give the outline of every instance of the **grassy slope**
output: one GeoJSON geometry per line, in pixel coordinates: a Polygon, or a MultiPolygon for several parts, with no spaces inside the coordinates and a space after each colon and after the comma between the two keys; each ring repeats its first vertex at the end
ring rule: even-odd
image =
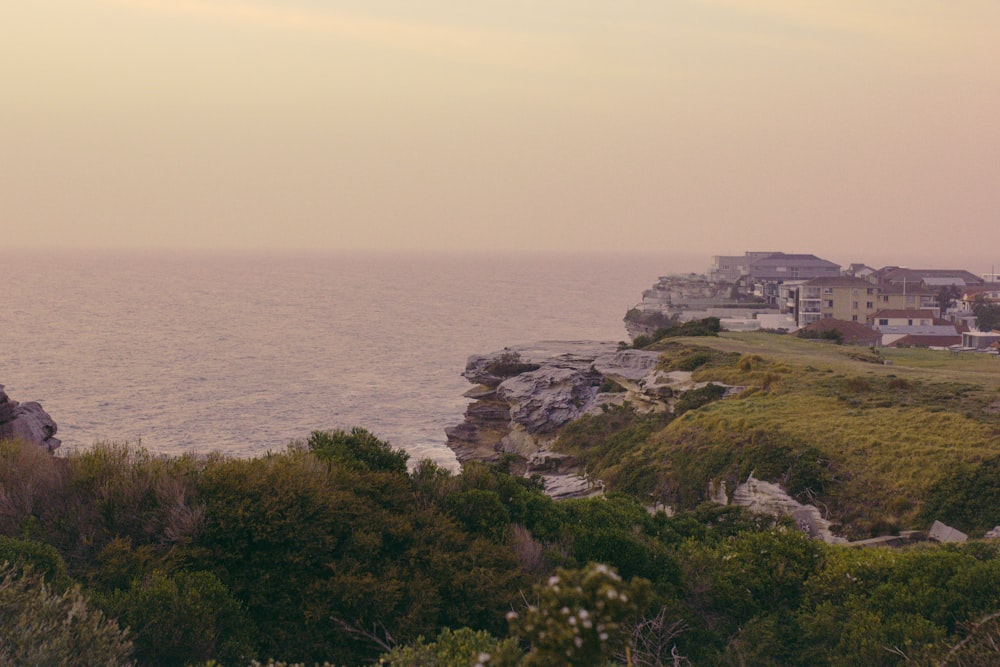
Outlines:
{"type": "Polygon", "coordinates": [[[869,349],[820,343],[770,334],[725,334],[717,338],[676,339],[661,344],[668,368],[690,354],[689,345],[721,352],[695,372],[695,378],[758,387],[737,398],[716,402],[683,415],[638,446],[629,461],[655,467],[660,482],[657,493],[686,505],[703,499],[709,481],[725,480],[730,488],[752,470],[758,477],[781,482],[803,500],[815,500],[829,509],[831,518],[843,523],[846,534],[859,537],[896,528],[923,527],[928,520],[922,504],[934,487],[956,471],[967,471],[1000,453],[1000,416],[985,408],[1000,398],[1000,358],[977,355],[902,349],[880,351],[892,365],[882,365],[869,349]]]}

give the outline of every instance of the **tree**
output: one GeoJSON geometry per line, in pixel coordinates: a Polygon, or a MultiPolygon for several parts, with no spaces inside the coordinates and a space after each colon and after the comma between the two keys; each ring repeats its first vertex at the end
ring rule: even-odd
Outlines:
{"type": "Polygon", "coordinates": [[[940,314],[943,317],[949,308],[953,307],[957,302],[958,299],[962,296],[961,291],[955,284],[941,287],[937,296],[937,302],[940,314]]]}
{"type": "Polygon", "coordinates": [[[989,331],[1000,327],[1000,305],[990,301],[986,298],[984,294],[980,293],[975,296],[971,307],[973,312],[977,318],[978,327],[980,331],[989,331]]]}

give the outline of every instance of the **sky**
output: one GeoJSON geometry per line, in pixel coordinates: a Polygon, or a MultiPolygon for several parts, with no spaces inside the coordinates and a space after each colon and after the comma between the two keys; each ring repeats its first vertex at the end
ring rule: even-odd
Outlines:
{"type": "Polygon", "coordinates": [[[1000,3],[995,0],[506,0],[497,3],[439,0],[1,0],[0,5],[0,248],[227,249],[235,250],[629,252],[740,254],[749,249],[812,252],[839,262],[944,264],[971,255],[983,271],[1000,245],[1000,3]]]}

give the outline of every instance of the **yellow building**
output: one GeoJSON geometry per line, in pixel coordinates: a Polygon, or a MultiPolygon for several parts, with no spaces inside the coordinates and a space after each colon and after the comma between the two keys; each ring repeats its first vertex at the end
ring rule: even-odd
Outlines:
{"type": "Polygon", "coordinates": [[[805,326],[821,319],[833,319],[866,323],[870,315],[880,310],[892,309],[905,310],[937,310],[936,294],[918,285],[881,287],[866,280],[850,277],[816,278],[799,284],[796,302],[796,319],[799,326],[805,326]]]}

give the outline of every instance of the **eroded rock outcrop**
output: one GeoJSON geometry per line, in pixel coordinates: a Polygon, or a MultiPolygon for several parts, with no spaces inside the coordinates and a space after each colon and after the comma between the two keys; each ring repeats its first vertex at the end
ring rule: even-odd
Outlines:
{"type": "Polygon", "coordinates": [[[448,442],[460,462],[471,460],[494,461],[504,454],[516,454],[521,462],[521,471],[527,474],[537,473],[545,480],[547,493],[556,497],[571,497],[601,492],[598,485],[579,473],[579,467],[574,459],[548,450],[562,426],[584,415],[598,413],[606,406],[628,403],[641,412],[672,410],[673,402],[685,391],[705,386],[691,380],[690,373],[657,370],[658,352],[631,349],[621,350],[612,342],[570,341],[566,342],[543,342],[513,347],[489,354],[470,356],[463,376],[476,386],[464,395],[474,401],[468,406],[463,423],[446,430],[448,442]]]}
{"type": "MultiPolygon", "coordinates": [[[[568,342],[544,342],[508,348],[491,354],[470,356],[462,376],[477,386],[464,395],[473,400],[466,411],[464,423],[446,430],[448,442],[459,460],[495,460],[504,453],[515,453],[528,461],[550,441],[560,427],[607,402],[621,402],[609,399],[601,388],[607,377],[629,378],[631,384],[637,391],[642,378],[654,369],[658,354],[654,352],[632,351],[616,363],[619,352],[615,343],[572,341],[568,342]]],[[[614,384],[617,394],[624,394],[622,385],[614,384]]]]}
{"type": "Polygon", "coordinates": [[[54,437],[57,430],[57,425],[48,413],[36,402],[27,402],[22,404],[9,398],[4,391],[4,387],[0,384],[0,439],[17,438],[40,445],[53,452],[60,446],[61,441],[54,437]]]}
{"type": "MultiPolygon", "coordinates": [[[[742,506],[755,513],[791,517],[799,528],[811,537],[821,539],[827,543],[842,544],[848,542],[844,538],[836,536],[830,530],[830,523],[815,506],[802,504],[790,496],[780,485],[756,479],[751,475],[734,489],[730,500],[732,504],[742,506]]],[[[721,498],[726,498],[723,488],[721,498]]]]}

